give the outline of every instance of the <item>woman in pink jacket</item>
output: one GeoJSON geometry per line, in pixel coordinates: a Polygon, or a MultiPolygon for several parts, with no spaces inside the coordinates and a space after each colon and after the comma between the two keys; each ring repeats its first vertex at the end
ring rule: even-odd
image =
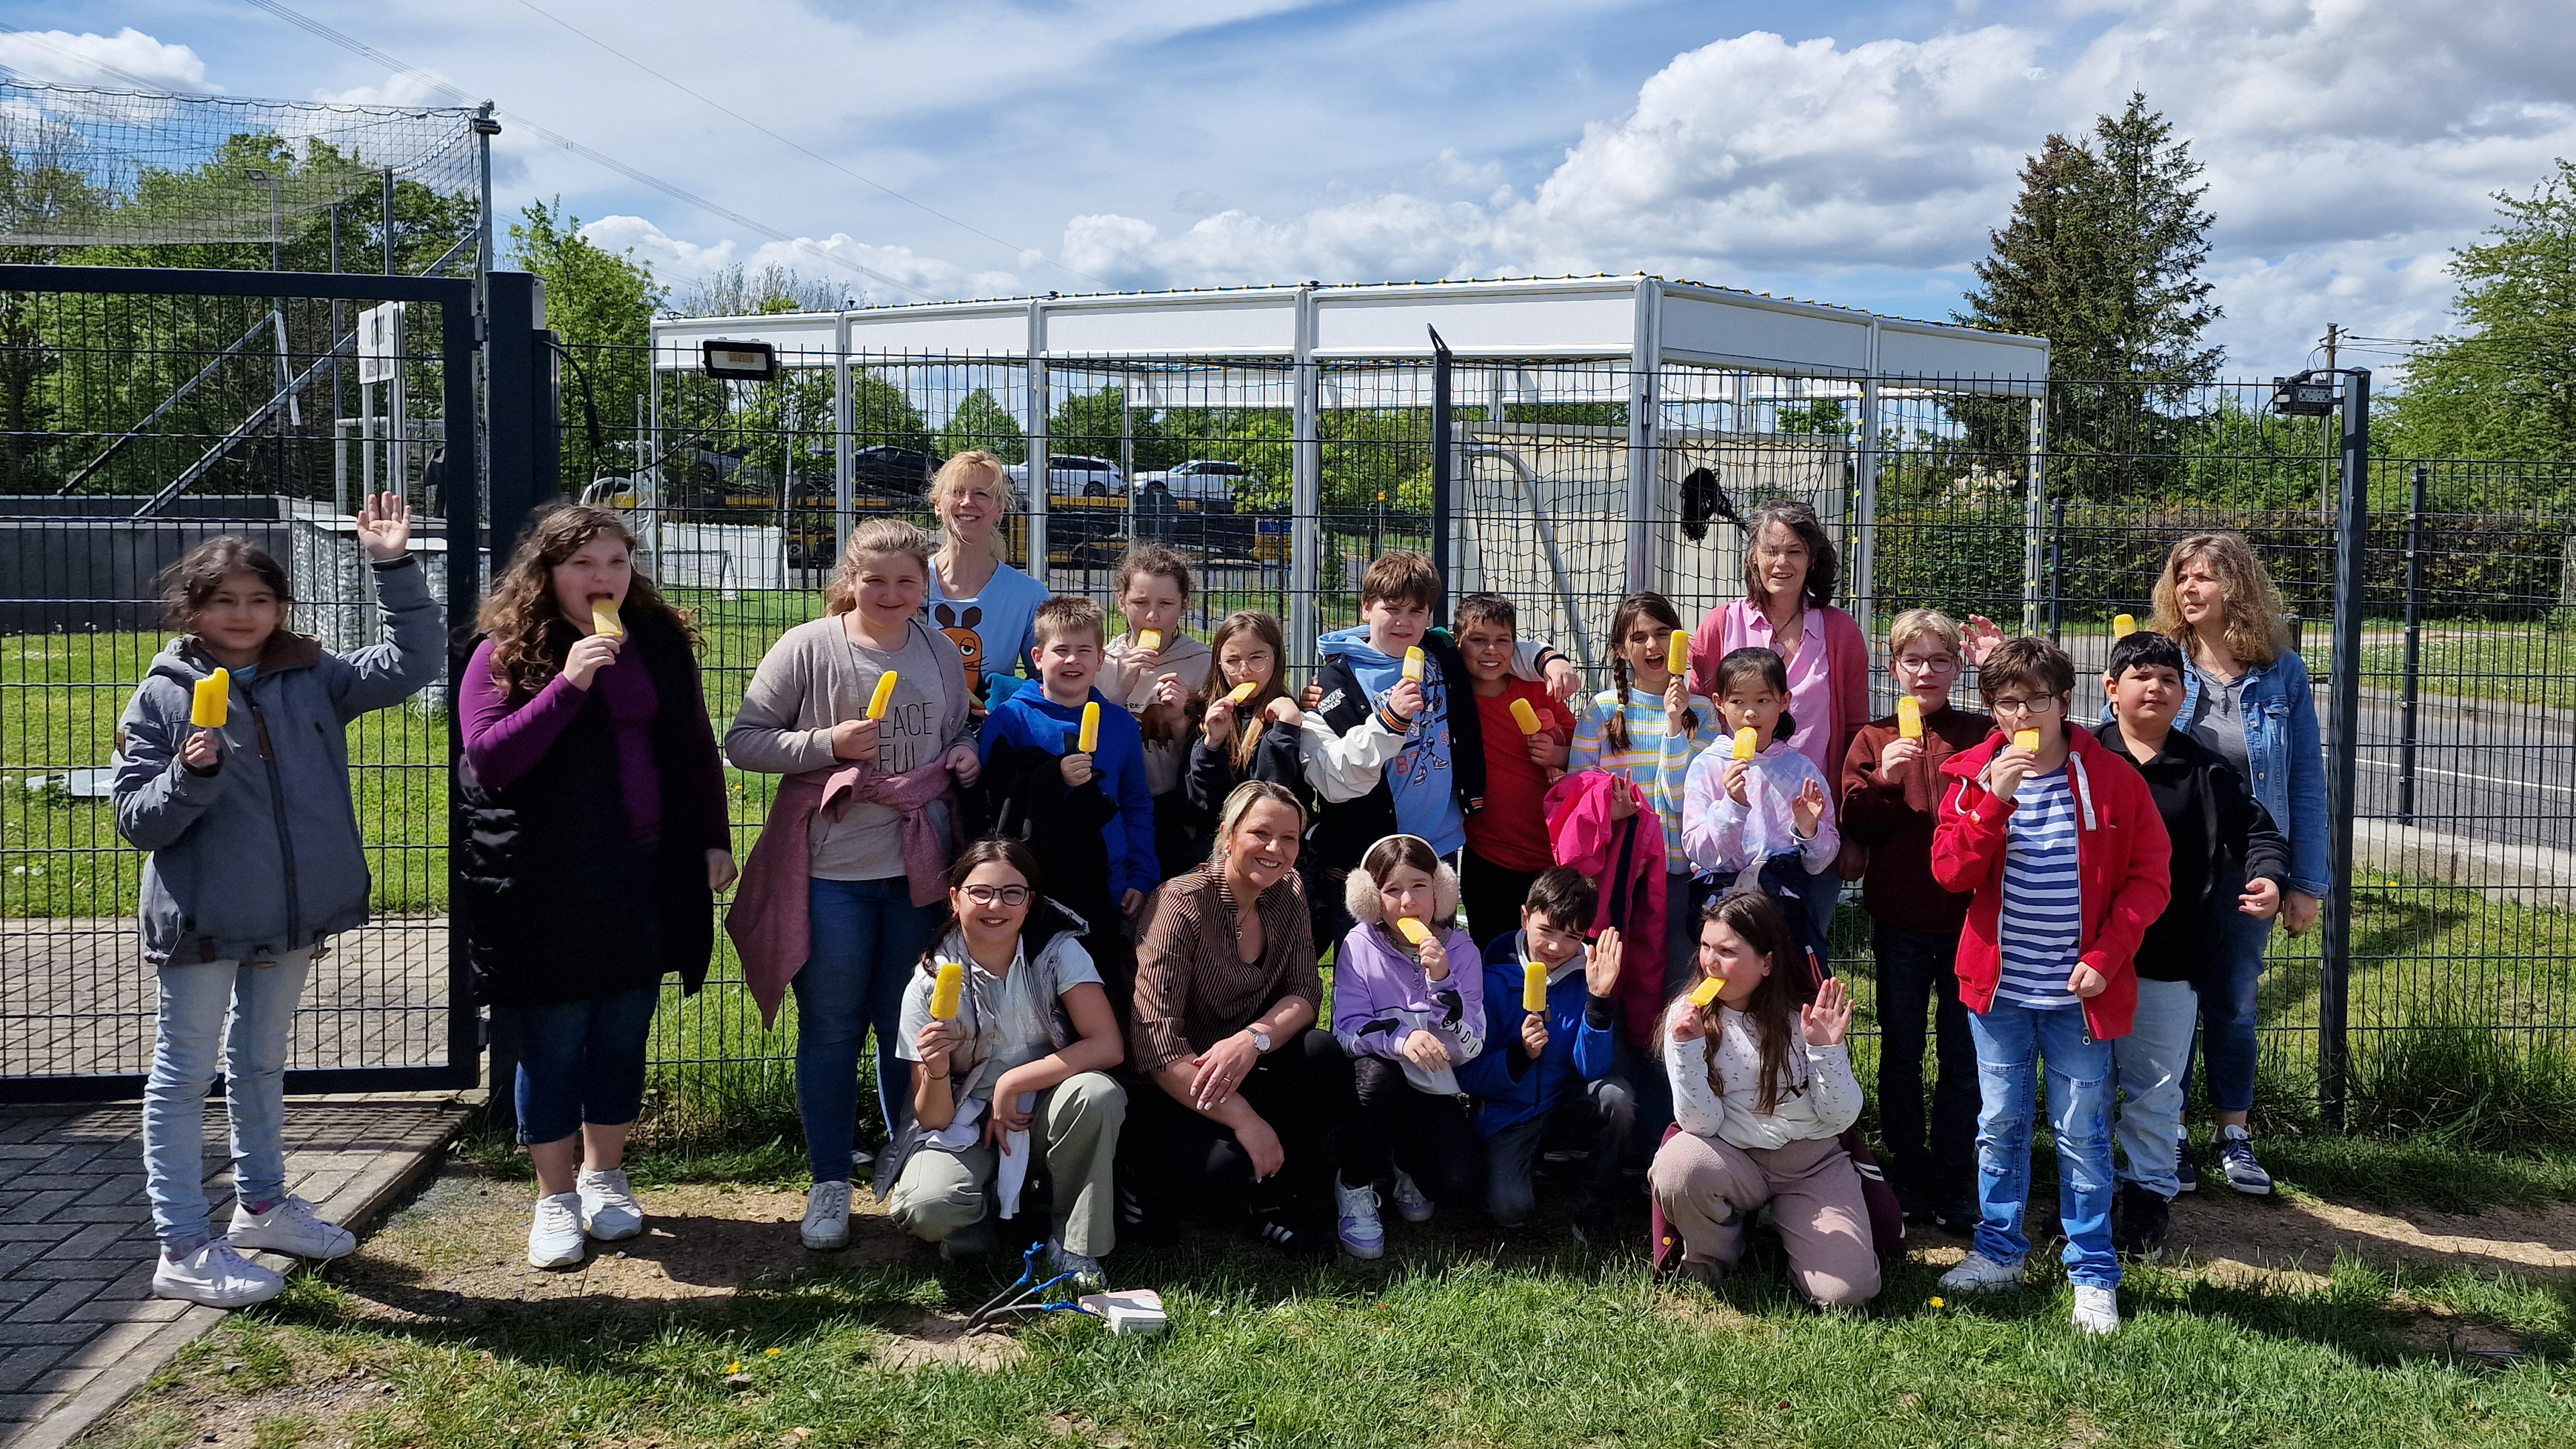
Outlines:
{"type": "MultiPolygon", "coordinates": [[[[1710,609],[1692,641],[1692,692],[1714,697],[1716,663],[1734,650],[1751,647],[1770,648],[1784,660],[1789,686],[1789,713],[1798,726],[1788,743],[1812,761],[1826,780],[1835,779],[1853,737],[1869,720],[1869,647],[1855,618],[1830,603],[1839,579],[1838,553],[1812,508],[1805,503],[1776,498],[1747,513],[1746,597],[1710,609]]],[[[1826,933],[1839,897],[1840,877],[1830,868],[1816,873],[1805,903],[1815,935],[1826,933]]]]}

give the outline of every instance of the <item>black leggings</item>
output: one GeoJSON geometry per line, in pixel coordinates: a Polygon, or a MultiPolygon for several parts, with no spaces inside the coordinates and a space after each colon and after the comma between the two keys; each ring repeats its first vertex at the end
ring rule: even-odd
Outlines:
{"type": "Polygon", "coordinates": [[[1483,1204],[1486,1170],[1484,1143],[1473,1122],[1469,1099],[1425,1092],[1408,1083],[1401,1063],[1382,1057],[1360,1056],[1351,1062],[1358,1107],[1348,1149],[1343,1156],[1344,1180],[1354,1186],[1390,1179],[1396,1167],[1406,1171],[1433,1201],[1466,1213],[1478,1210],[1483,1204]]]}
{"type": "Polygon", "coordinates": [[[1124,1195],[1141,1211],[1143,1236],[1158,1239],[1176,1231],[1183,1217],[1270,1217],[1300,1231],[1330,1233],[1333,1222],[1331,1187],[1335,1170],[1334,1149],[1352,1114],[1352,1084],[1348,1063],[1329,1032],[1309,1029],[1260,1059],[1237,1090],[1278,1136],[1285,1160],[1280,1172],[1264,1182],[1253,1182],[1250,1159],[1231,1130],[1177,1102],[1154,1080],[1130,1083],[1128,1118],[1121,1135],[1118,1174],[1124,1195]]]}

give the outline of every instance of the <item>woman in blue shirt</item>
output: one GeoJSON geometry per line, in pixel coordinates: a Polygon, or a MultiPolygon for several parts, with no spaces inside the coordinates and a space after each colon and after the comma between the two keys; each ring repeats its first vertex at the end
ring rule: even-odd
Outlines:
{"type": "Polygon", "coordinates": [[[931,485],[930,500],[940,526],[941,543],[932,560],[923,610],[930,623],[957,645],[965,661],[967,681],[978,702],[991,702],[983,675],[1029,675],[1035,641],[1031,628],[1036,608],[1050,596],[1044,584],[1003,560],[1001,527],[1012,509],[1012,489],[1001,458],[978,448],[954,455],[941,467],[931,485]]]}

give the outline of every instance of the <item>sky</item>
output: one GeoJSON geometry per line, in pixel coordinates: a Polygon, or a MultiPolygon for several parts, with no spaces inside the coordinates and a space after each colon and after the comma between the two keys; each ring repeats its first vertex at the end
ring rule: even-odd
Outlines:
{"type": "MultiPolygon", "coordinates": [[[[2576,33],[2563,0],[2394,5],[2382,0],[1958,0],[1842,5],[1611,0],[943,0],[939,5],[741,0],[682,6],[651,0],[444,0],[437,6],[286,0],[297,11],[501,109],[494,179],[501,213],[557,195],[596,241],[632,251],[677,285],[731,263],[784,262],[871,302],[1159,287],[1638,271],[1941,320],[1952,315],[2018,190],[2017,169],[2050,132],[2079,133],[2141,88],[2204,164],[2226,374],[2258,377],[2311,364],[2329,322],[2367,338],[2422,338],[2447,326],[2450,255],[2495,222],[2494,192],[2528,192],[2576,149],[2576,33]],[[793,238],[784,245],[550,144],[523,118],[793,238]]],[[[240,0],[13,0],[0,63],[28,78],[301,99],[435,104],[431,87],[240,0]]],[[[2403,349],[2363,343],[2343,360],[2392,368],[2403,349]]]]}

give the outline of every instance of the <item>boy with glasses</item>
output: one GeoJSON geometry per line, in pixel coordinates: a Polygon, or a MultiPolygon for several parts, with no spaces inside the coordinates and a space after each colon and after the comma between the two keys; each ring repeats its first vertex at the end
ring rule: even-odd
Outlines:
{"type": "Polygon", "coordinates": [[[2110,1130],[2114,1040],[2129,1034],[2137,1001],[2134,953],[2170,898],[2168,837],[2147,783],[2127,757],[2067,723],[2075,676],[2068,656],[2043,640],[2022,637],[1999,645],[1980,667],[1980,690],[1999,727],[1996,736],[1951,758],[1940,770],[1947,787],[1933,841],[1932,874],[1947,890],[1973,892],[1955,962],[1980,1071],[1979,1220],[1973,1249],[1940,1283],[1947,1293],[2001,1292],[2020,1285],[2030,1244],[2025,1232],[2036,1070],[2045,1064],[2048,1115],[2060,1162],[2058,1197],[2077,1328],[2096,1335],[2117,1331],[2119,1265],[2110,1233],[2114,1183],[2110,1130]]]}
{"type": "Polygon", "coordinates": [[[1889,632],[1890,673],[1917,715],[1911,726],[1896,713],[1864,725],[1843,760],[1840,781],[1843,878],[1860,880],[1873,931],[1880,1043],[1878,1101],[1890,1182],[1906,1217],[1966,1237],[1976,1227],[1974,1142],[1979,1101],[1975,1052],[1953,967],[1970,897],[1945,889],[1932,877],[1931,856],[1943,766],[1953,755],[1985,741],[1995,729],[1989,716],[1951,707],[1950,693],[1969,661],[1961,626],[1939,610],[1917,607],[1898,616],[1889,632]],[[1927,1125],[1923,1089],[1927,1007],[1935,1014],[1936,1076],[1927,1125]]]}

